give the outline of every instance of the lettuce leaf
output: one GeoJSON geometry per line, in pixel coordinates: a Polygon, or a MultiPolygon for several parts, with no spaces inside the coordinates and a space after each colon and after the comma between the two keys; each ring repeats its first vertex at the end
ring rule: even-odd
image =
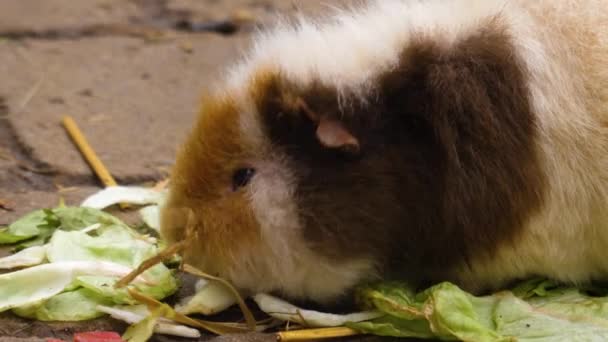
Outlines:
{"type": "Polygon", "coordinates": [[[44,262],[46,258],[46,246],[34,246],[22,250],[18,252],[8,256],[0,258],[0,269],[10,269],[19,267],[23,267],[32,266],[40,264],[44,262]]]}
{"type": "Polygon", "coordinates": [[[122,337],[125,340],[131,342],[144,342],[148,340],[152,336],[154,332],[154,328],[157,326],[157,322],[163,314],[163,311],[167,310],[165,306],[159,306],[150,312],[150,314],[143,319],[136,323],[130,326],[125,332],[122,337]]]}
{"type": "Polygon", "coordinates": [[[23,242],[15,248],[20,249],[38,245],[42,245],[46,243],[57,229],[69,231],[74,230],[79,230],[97,223],[106,224],[112,224],[126,226],[123,222],[111,215],[102,211],[96,209],[80,207],[59,207],[52,209],[45,209],[37,210],[26,215],[13,223],[7,227],[0,229],[0,244],[13,244],[19,242],[23,242]]]}
{"type": "Polygon", "coordinates": [[[73,288],[73,283],[77,277],[89,274],[108,276],[124,276],[133,270],[132,269],[115,263],[98,261],[67,261],[62,262],[39,265],[13,272],[0,275],[0,312],[13,308],[36,303],[50,298],[68,289],[73,288]]]}
{"type": "MultiPolygon", "coordinates": [[[[116,306],[111,307],[99,305],[97,309],[111,315],[114,318],[130,324],[135,324],[141,321],[150,315],[148,308],[144,305],[116,306]]],[[[177,324],[169,320],[163,318],[159,318],[159,321],[154,328],[154,332],[157,333],[192,338],[200,338],[202,334],[197,330],[183,325],[177,324]]]]}
{"type": "Polygon", "coordinates": [[[222,311],[237,303],[237,301],[233,293],[224,285],[214,281],[208,281],[203,279],[199,279],[196,284],[196,293],[192,296],[183,298],[176,306],[175,310],[180,313],[187,315],[195,314],[212,315],[222,311]]]}
{"type": "Polygon", "coordinates": [[[575,341],[608,340],[608,297],[593,297],[581,289],[559,286],[553,282],[542,280],[533,280],[521,284],[511,291],[505,291],[482,297],[473,296],[450,283],[442,283],[416,294],[408,285],[397,283],[371,284],[358,289],[358,298],[365,307],[382,311],[386,316],[365,322],[347,323],[349,327],[368,333],[385,336],[431,338],[446,340],[485,341],[575,341]]]}
{"type": "Polygon", "coordinates": [[[34,237],[40,234],[40,230],[45,228],[47,214],[44,210],[38,210],[28,214],[6,227],[0,229],[0,244],[11,244],[34,237]]]}
{"type": "Polygon", "coordinates": [[[17,315],[26,318],[34,319],[42,321],[79,321],[93,319],[105,315],[105,313],[97,310],[98,305],[106,305],[111,304],[109,300],[99,296],[90,290],[83,288],[79,288],[75,290],[64,292],[54,296],[47,300],[30,305],[18,307],[11,310],[17,315]]]}
{"type": "Polygon", "coordinates": [[[150,205],[139,209],[139,213],[143,221],[149,228],[153,229],[158,232],[160,231],[160,209],[159,205],[150,205]]]}
{"type": "Polygon", "coordinates": [[[313,310],[308,310],[300,308],[274,296],[266,294],[258,294],[252,297],[260,309],[269,315],[280,320],[295,322],[307,327],[332,327],[344,325],[347,322],[356,322],[369,320],[384,315],[383,313],[376,311],[357,312],[343,315],[321,312],[313,310]]]}
{"type": "MultiPolygon", "coordinates": [[[[98,236],[93,236],[81,231],[57,231],[53,236],[48,246],[47,257],[52,262],[75,260],[95,260],[108,261],[132,268],[136,268],[143,261],[157,254],[158,248],[143,237],[131,230],[117,225],[111,225],[100,228],[95,232],[98,236]]],[[[141,292],[156,299],[161,299],[174,293],[178,287],[178,283],[171,270],[161,263],[154,266],[141,275],[150,283],[139,283],[132,284],[141,292]]],[[[125,288],[118,289],[114,288],[117,278],[87,275],[76,278],[77,284],[94,292],[98,295],[112,300],[115,304],[132,304],[136,303],[128,294],[125,288]]]]}
{"type": "Polygon", "coordinates": [[[127,186],[110,186],[92,195],[84,200],[81,205],[83,207],[87,207],[101,209],[120,203],[126,203],[139,205],[156,204],[161,204],[166,195],[166,191],[160,191],[153,189],[141,187],[127,186]]]}
{"type": "MultiPolygon", "coordinates": [[[[138,303],[128,293],[127,288],[114,288],[114,284],[118,281],[115,277],[91,276],[81,276],[76,279],[75,283],[94,292],[100,296],[110,299],[114,304],[127,304],[132,305],[138,303]]],[[[171,295],[178,289],[178,283],[171,273],[163,277],[156,278],[158,281],[153,286],[140,283],[132,283],[131,286],[135,287],[138,291],[156,299],[161,299],[171,295]]]]}
{"type": "Polygon", "coordinates": [[[133,268],[137,267],[144,260],[156,254],[157,248],[152,244],[142,239],[131,230],[122,226],[116,225],[111,225],[99,228],[91,235],[88,233],[80,231],[56,231],[49,242],[47,249],[47,257],[50,262],[55,262],[79,260],[86,261],[98,260],[103,261],[109,261],[133,268]]]}
{"type": "MultiPolygon", "coordinates": [[[[65,320],[69,321],[91,319],[104,314],[96,309],[97,306],[137,303],[129,295],[126,289],[114,289],[115,282],[138,266],[143,261],[158,253],[157,239],[138,233],[113,216],[97,209],[73,207],[60,208],[39,210],[27,215],[7,228],[4,237],[10,236],[5,241],[15,241],[30,244],[47,243],[43,246],[28,248],[0,260],[0,266],[12,267],[38,263],[50,262],[17,271],[0,275],[0,312],[10,309],[19,315],[40,320],[65,320]]],[[[179,286],[174,273],[163,264],[158,264],[137,277],[130,286],[152,298],[161,299],[174,293],[179,286]]]]}

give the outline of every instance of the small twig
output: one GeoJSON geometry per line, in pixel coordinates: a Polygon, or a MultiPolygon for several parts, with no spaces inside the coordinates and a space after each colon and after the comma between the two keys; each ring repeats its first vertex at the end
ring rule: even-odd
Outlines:
{"type": "Polygon", "coordinates": [[[137,268],[127,275],[121,279],[115,284],[115,288],[120,288],[125,286],[132,282],[136,277],[155,265],[171,257],[182,250],[186,245],[185,241],[178,243],[174,244],[160,252],[160,253],[152,257],[147,259],[140,264],[137,268]]]}
{"type": "Polygon", "coordinates": [[[277,341],[306,341],[318,339],[325,339],[343,337],[358,335],[363,334],[351,328],[343,327],[334,327],[330,328],[308,329],[285,331],[276,333],[277,341]]]}
{"type": "MultiPolygon", "coordinates": [[[[186,230],[187,234],[185,239],[168,247],[161,251],[156,255],[145,260],[133,271],[121,279],[115,284],[115,288],[120,288],[125,286],[132,282],[136,277],[155,265],[164,261],[170,258],[176,254],[180,255],[188,246],[192,240],[191,236],[194,231],[194,222],[192,210],[188,210],[186,230]]],[[[180,262],[181,264],[183,261],[183,257],[180,262]]]]}
{"type": "Polygon", "coordinates": [[[193,275],[209,280],[217,281],[223,285],[231,291],[237,302],[237,303],[243,314],[247,325],[252,331],[255,330],[256,322],[255,318],[245,302],[243,298],[233,285],[224,279],[207,274],[188,264],[184,264],[183,267],[184,271],[193,275]]]}
{"type": "Polygon", "coordinates": [[[302,314],[300,309],[297,309],[296,312],[297,316],[301,319],[302,323],[302,325],[307,326],[305,327],[309,327],[310,326],[302,314]]]}
{"type": "MultiPolygon", "coordinates": [[[[62,122],[69,135],[77,146],[79,150],[96,174],[101,181],[106,187],[117,186],[116,182],[108,170],[98,157],[73,119],[69,116],[63,116],[62,122]]],[[[120,203],[120,207],[124,209],[128,208],[128,205],[120,203]]]]}
{"type": "Polygon", "coordinates": [[[251,330],[241,324],[223,322],[219,322],[194,319],[175,311],[166,304],[162,303],[151,297],[144,295],[133,289],[127,287],[127,290],[131,297],[141,303],[146,305],[150,311],[162,306],[168,307],[167,315],[164,315],[164,317],[179,323],[206,330],[219,335],[235,333],[243,333],[248,332],[251,330]]]}

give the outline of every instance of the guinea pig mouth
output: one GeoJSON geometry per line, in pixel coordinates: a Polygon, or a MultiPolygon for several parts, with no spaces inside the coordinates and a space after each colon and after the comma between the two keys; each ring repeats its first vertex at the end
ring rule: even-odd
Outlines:
{"type": "Polygon", "coordinates": [[[203,242],[203,237],[199,235],[201,222],[195,218],[194,210],[188,207],[164,206],[161,212],[161,219],[160,232],[161,238],[165,240],[169,246],[180,243],[184,245],[179,253],[184,263],[192,266],[204,272],[216,275],[217,271],[217,267],[213,267],[212,263],[208,262],[209,256],[203,242]]]}

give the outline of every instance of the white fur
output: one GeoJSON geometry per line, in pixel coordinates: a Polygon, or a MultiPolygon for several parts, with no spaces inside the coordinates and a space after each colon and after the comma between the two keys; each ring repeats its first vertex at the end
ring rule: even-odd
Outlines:
{"type": "Polygon", "coordinates": [[[295,25],[291,23],[279,23],[277,28],[261,34],[255,42],[254,49],[242,64],[232,69],[230,80],[230,84],[237,87],[247,83],[253,71],[265,68],[282,71],[289,78],[304,86],[314,80],[336,88],[342,92],[354,92],[363,95],[365,90],[370,86],[374,76],[395,66],[398,62],[399,53],[404,49],[412,38],[422,33],[431,35],[445,43],[453,42],[478,27],[478,22],[499,11],[503,6],[502,1],[470,0],[460,0],[446,1],[442,0],[412,1],[383,0],[368,2],[366,6],[352,11],[342,11],[333,16],[315,19],[300,18],[295,25]]]}
{"type": "MultiPolygon", "coordinates": [[[[530,221],[517,243],[498,249],[495,259],[475,258],[469,266],[462,265],[454,275],[472,289],[485,285],[500,285],[509,278],[541,274],[568,281],[581,282],[596,277],[608,278],[608,263],[604,252],[608,247],[608,210],[606,201],[608,189],[608,147],[606,125],[608,112],[608,0],[436,0],[418,1],[378,0],[352,12],[345,12],[317,21],[300,19],[295,27],[284,25],[259,37],[252,53],[230,73],[228,89],[242,89],[259,70],[280,70],[289,79],[303,85],[316,80],[345,92],[366,96],[375,75],[395,67],[401,50],[422,34],[449,46],[479,29],[486,19],[498,15],[509,27],[520,58],[525,62],[530,81],[529,87],[541,134],[538,145],[548,185],[544,207],[530,221]],[[602,31],[592,40],[588,36],[602,26],[602,31]]],[[[234,282],[256,290],[280,289],[291,295],[322,299],[339,294],[343,287],[353,284],[373,271],[373,260],[355,260],[347,264],[337,264],[315,255],[306,245],[300,235],[301,227],[296,214],[292,176],[281,155],[275,155],[253,115],[242,115],[242,129],[262,151],[256,162],[260,172],[251,185],[252,204],[267,247],[251,266],[255,274],[234,271],[234,282]]],[[[244,98],[241,104],[244,113],[255,110],[242,92],[244,98]]]]}

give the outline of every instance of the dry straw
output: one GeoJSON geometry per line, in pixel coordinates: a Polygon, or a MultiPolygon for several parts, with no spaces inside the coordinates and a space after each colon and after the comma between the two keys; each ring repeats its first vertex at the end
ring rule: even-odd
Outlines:
{"type": "Polygon", "coordinates": [[[277,340],[285,342],[290,341],[307,341],[352,336],[356,335],[360,335],[361,333],[353,329],[345,327],[333,327],[329,328],[307,329],[277,332],[277,340]]]}
{"type": "MultiPolygon", "coordinates": [[[[85,159],[91,167],[97,176],[106,187],[117,186],[116,182],[108,170],[99,158],[88,142],[84,135],[72,117],[66,115],[62,119],[63,125],[85,159]]],[[[128,208],[128,205],[121,203],[120,208],[124,209],[128,208]]]]}

